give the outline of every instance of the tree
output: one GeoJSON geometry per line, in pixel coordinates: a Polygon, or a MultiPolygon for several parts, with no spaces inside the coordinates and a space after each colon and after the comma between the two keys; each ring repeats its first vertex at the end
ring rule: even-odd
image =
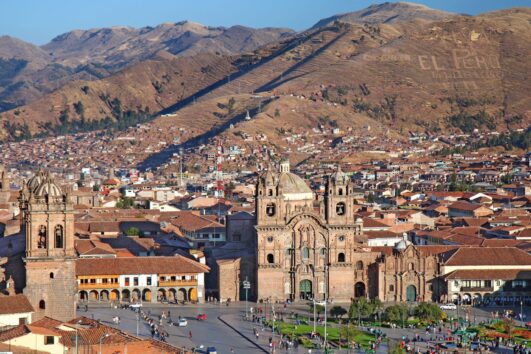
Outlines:
{"type": "Polygon", "coordinates": [[[98,192],[100,190],[100,186],[97,184],[95,184],[92,188],[93,191],[98,192]]]}
{"type": "Polygon", "coordinates": [[[432,303],[422,302],[415,309],[415,314],[419,319],[427,321],[434,322],[441,320],[443,311],[439,307],[437,304],[432,303]]]}
{"type": "Polygon", "coordinates": [[[236,102],[234,98],[232,97],[231,97],[228,102],[227,107],[229,115],[230,114],[232,114],[234,110],[234,106],[236,102]]]}
{"type": "Polygon", "coordinates": [[[361,323],[361,318],[364,318],[370,315],[370,306],[365,297],[359,297],[359,298],[351,300],[351,304],[349,310],[348,316],[351,318],[358,319],[358,323],[361,323]]]}
{"type": "Polygon", "coordinates": [[[384,317],[387,321],[396,323],[403,322],[408,319],[407,318],[409,314],[409,312],[407,306],[403,305],[394,305],[387,307],[384,312],[384,317]]]}
{"type": "Polygon", "coordinates": [[[370,203],[374,203],[374,194],[371,192],[370,192],[367,197],[367,202],[370,203]]]}
{"type": "Polygon", "coordinates": [[[280,112],[278,108],[276,108],[274,114],[274,116],[278,118],[279,116],[280,118],[280,112]]]}
{"type": "Polygon", "coordinates": [[[346,311],[343,307],[336,305],[337,306],[333,306],[330,310],[330,316],[331,316],[337,319],[347,314],[347,309],[346,311]]]}

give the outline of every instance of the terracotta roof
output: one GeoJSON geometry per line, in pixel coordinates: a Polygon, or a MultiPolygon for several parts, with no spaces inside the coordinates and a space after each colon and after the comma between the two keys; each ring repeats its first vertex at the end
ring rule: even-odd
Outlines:
{"type": "Polygon", "coordinates": [[[363,218],[363,227],[366,228],[390,228],[390,226],[374,219],[370,218],[363,218]]]}
{"type": "Polygon", "coordinates": [[[4,342],[22,336],[31,332],[29,328],[25,325],[19,325],[17,326],[7,330],[3,331],[0,332],[0,342],[4,342]]]}
{"type": "Polygon", "coordinates": [[[508,265],[531,265],[531,255],[517,248],[511,247],[471,247],[469,248],[460,248],[451,256],[448,259],[445,263],[446,266],[456,266],[479,265],[491,265],[495,266],[508,265]]]}
{"type": "Polygon", "coordinates": [[[485,270],[457,270],[450,273],[445,277],[448,279],[479,280],[493,280],[497,279],[502,280],[525,279],[531,279],[531,271],[527,271],[515,269],[505,269],[501,270],[491,269],[485,270]]]}
{"type": "Polygon", "coordinates": [[[7,314],[26,313],[35,311],[28,300],[25,295],[21,294],[16,295],[8,296],[0,296],[0,315],[7,314]]]}
{"type": "Polygon", "coordinates": [[[402,235],[398,233],[396,233],[389,231],[367,231],[363,233],[368,237],[368,239],[388,238],[391,238],[402,237],[402,235]]]}
{"type": "Polygon", "coordinates": [[[172,257],[135,257],[127,258],[127,257],[96,259],[78,259],[76,262],[76,276],[99,275],[107,275],[111,270],[113,274],[142,274],[175,273],[179,274],[208,272],[209,268],[205,265],[181,256],[176,256],[172,257]]]}
{"type": "Polygon", "coordinates": [[[484,207],[483,205],[479,204],[475,204],[463,201],[458,201],[453,203],[447,208],[452,209],[465,210],[469,211],[473,211],[482,207],[484,207]]]}

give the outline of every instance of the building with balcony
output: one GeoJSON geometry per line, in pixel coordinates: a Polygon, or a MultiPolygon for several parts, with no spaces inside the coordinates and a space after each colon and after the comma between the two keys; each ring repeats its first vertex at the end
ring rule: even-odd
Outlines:
{"type": "Polygon", "coordinates": [[[175,301],[184,302],[204,302],[204,274],[210,270],[205,264],[182,256],[175,256],[171,257],[135,257],[92,259],[78,259],[76,263],[76,274],[78,289],[78,301],[104,301],[132,303],[145,302],[175,301]]]}

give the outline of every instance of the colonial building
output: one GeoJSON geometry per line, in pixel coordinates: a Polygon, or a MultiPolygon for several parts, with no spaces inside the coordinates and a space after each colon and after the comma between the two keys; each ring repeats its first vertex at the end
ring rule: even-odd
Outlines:
{"type": "Polygon", "coordinates": [[[24,293],[35,310],[34,321],[46,316],[66,321],[75,317],[75,302],[76,290],[75,267],[76,253],[74,247],[74,213],[73,206],[68,195],[63,192],[49,173],[39,172],[29,181],[20,194],[20,208],[22,212],[21,229],[25,231],[26,241],[25,263],[26,273],[26,286],[24,293]]]}
{"type": "Polygon", "coordinates": [[[340,169],[328,178],[324,197],[317,199],[312,191],[301,178],[290,172],[289,161],[281,162],[279,174],[269,170],[259,177],[256,190],[257,274],[257,299],[292,300],[319,298],[333,298],[339,300],[347,300],[356,296],[365,296],[368,283],[367,265],[376,257],[367,247],[367,240],[362,234],[362,219],[355,220],[353,210],[353,188],[348,177],[340,169]]]}

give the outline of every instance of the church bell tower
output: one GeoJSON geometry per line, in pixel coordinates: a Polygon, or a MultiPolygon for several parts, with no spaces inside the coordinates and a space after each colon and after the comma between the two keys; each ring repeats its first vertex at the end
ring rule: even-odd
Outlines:
{"type": "Polygon", "coordinates": [[[34,321],[46,316],[63,321],[70,320],[75,317],[75,299],[77,287],[75,273],[75,263],[76,255],[74,247],[74,213],[73,206],[68,197],[55,182],[50,173],[38,172],[27,184],[21,192],[19,200],[22,217],[21,229],[25,231],[26,239],[26,286],[24,292],[35,310],[34,321]]]}

